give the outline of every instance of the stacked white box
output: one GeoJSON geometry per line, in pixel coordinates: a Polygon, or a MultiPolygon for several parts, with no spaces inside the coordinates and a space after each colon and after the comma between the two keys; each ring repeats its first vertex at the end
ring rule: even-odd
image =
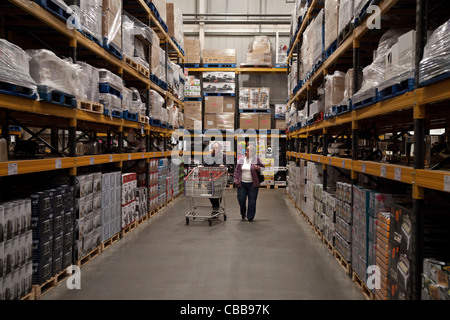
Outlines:
{"type": "Polygon", "coordinates": [[[101,238],[103,242],[120,232],[121,208],[121,171],[105,173],[101,175],[102,184],[101,189],[101,238]]]}
{"type": "Polygon", "coordinates": [[[167,201],[167,185],[168,163],[168,159],[163,158],[165,159],[158,159],[158,204],[159,206],[164,205],[167,201]]]}
{"type": "Polygon", "coordinates": [[[0,204],[0,300],[17,300],[31,292],[32,277],[33,269],[32,253],[33,239],[31,227],[31,202],[29,198],[25,200],[17,200],[0,204]]]}
{"type": "Polygon", "coordinates": [[[122,219],[121,228],[125,228],[132,223],[137,219],[137,215],[135,209],[136,202],[135,191],[137,187],[137,173],[127,173],[122,175],[122,190],[121,203],[122,211],[121,209],[122,219]]]}

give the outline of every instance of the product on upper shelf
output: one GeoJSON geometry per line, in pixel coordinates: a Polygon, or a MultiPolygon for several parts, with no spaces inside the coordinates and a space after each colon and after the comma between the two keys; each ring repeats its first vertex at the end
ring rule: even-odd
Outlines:
{"type": "Polygon", "coordinates": [[[102,30],[103,44],[108,45],[112,45],[121,52],[122,50],[122,0],[103,0],[102,9],[102,30]]]}
{"type": "Polygon", "coordinates": [[[325,40],[324,47],[326,51],[333,43],[333,42],[337,40],[338,36],[338,28],[339,6],[339,0],[325,0],[324,13],[325,20],[324,24],[325,28],[324,37],[325,37],[324,42],[325,40]]]}
{"type": "Polygon", "coordinates": [[[424,50],[424,56],[420,64],[420,82],[424,82],[446,73],[450,72],[450,58],[449,60],[450,43],[448,35],[450,28],[450,20],[449,20],[435,30],[429,39],[424,50]]]}
{"type": "Polygon", "coordinates": [[[0,39],[0,82],[3,82],[25,87],[37,92],[36,81],[31,77],[30,72],[29,62],[31,58],[27,53],[19,47],[3,39],[0,39]]]}
{"type": "Polygon", "coordinates": [[[43,49],[41,50],[27,50],[27,52],[31,58],[29,65],[30,65],[30,73],[32,77],[36,82],[40,89],[46,92],[57,90],[64,93],[72,95],[78,98],[85,99],[84,93],[82,69],[79,65],[75,64],[68,60],[63,60],[56,56],[56,54],[48,50],[43,49]]]}
{"type": "Polygon", "coordinates": [[[166,22],[168,27],[168,35],[175,40],[178,45],[182,48],[184,48],[184,42],[183,19],[183,15],[180,9],[173,3],[166,3],[166,8],[167,18],[166,22]]]}
{"type": "Polygon", "coordinates": [[[345,73],[338,71],[331,75],[327,75],[325,78],[325,112],[330,115],[334,114],[332,107],[338,105],[342,102],[344,98],[345,86],[345,73]]]}
{"type": "Polygon", "coordinates": [[[338,36],[342,36],[341,40],[345,40],[344,39],[343,35],[344,31],[348,34],[345,35],[348,35],[351,33],[347,31],[350,29],[349,27],[353,20],[354,2],[354,0],[340,0],[339,7],[339,11],[338,32],[338,36]]]}
{"type": "Polygon", "coordinates": [[[103,43],[102,34],[102,0],[79,0],[80,14],[80,23],[82,31],[86,32],[86,33],[94,38],[101,43],[103,43]]]}
{"type": "Polygon", "coordinates": [[[249,46],[247,53],[247,57],[245,65],[255,65],[272,66],[272,56],[271,43],[269,37],[265,36],[255,36],[249,46]]]}
{"type": "Polygon", "coordinates": [[[81,66],[82,70],[82,75],[83,87],[85,91],[84,95],[86,100],[98,103],[99,101],[99,70],[96,68],[84,62],[77,62],[77,64],[81,66]]]}
{"type": "Polygon", "coordinates": [[[239,109],[270,109],[270,88],[264,88],[240,88],[239,97],[239,109]]]}

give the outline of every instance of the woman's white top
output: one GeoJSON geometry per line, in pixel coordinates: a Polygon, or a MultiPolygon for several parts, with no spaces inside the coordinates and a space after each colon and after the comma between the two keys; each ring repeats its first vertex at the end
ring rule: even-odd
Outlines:
{"type": "Polygon", "coordinates": [[[251,170],[251,161],[245,157],[244,158],[244,162],[242,166],[242,182],[249,183],[253,182],[252,181],[251,170]]]}

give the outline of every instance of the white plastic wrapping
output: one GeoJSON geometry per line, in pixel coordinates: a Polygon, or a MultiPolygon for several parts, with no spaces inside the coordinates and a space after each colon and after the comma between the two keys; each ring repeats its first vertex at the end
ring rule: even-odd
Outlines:
{"type": "Polygon", "coordinates": [[[47,87],[47,92],[57,90],[74,96],[83,100],[87,97],[84,96],[83,80],[82,67],[67,60],[63,60],[56,56],[56,54],[48,50],[28,50],[27,53],[31,56],[30,65],[30,74],[38,86],[47,87]]]}
{"type": "Polygon", "coordinates": [[[19,47],[3,39],[0,39],[0,82],[3,82],[25,87],[37,91],[36,83],[30,75],[29,62],[31,58],[26,52],[19,47]]]}
{"type": "Polygon", "coordinates": [[[107,45],[114,44],[118,49],[122,49],[122,0],[103,0],[102,11],[102,36],[107,45]]]}
{"type": "Polygon", "coordinates": [[[134,36],[135,24],[128,16],[124,15],[122,17],[122,38],[123,36],[122,42],[123,48],[122,46],[123,54],[131,58],[132,57],[134,56],[134,36]]]}
{"type": "Polygon", "coordinates": [[[81,66],[82,70],[82,77],[84,92],[85,99],[92,102],[99,103],[99,73],[98,69],[84,62],[77,62],[77,64],[81,66]]]}
{"type": "Polygon", "coordinates": [[[122,106],[122,99],[121,99],[115,95],[114,95],[107,93],[100,93],[99,96],[99,100],[104,106],[105,110],[107,110],[111,112],[114,111],[122,112],[123,111],[122,106]]]}
{"type": "Polygon", "coordinates": [[[166,3],[167,15],[167,21],[166,21],[168,28],[168,32],[169,36],[174,38],[177,43],[184,49],[184,40],[183,19],[183,15],[181,11],[178,6],[173,3],[166,3]]]}
{"type": "Polygon", "coordinates": [[[165,100],[157,91],[151,90],[150,91],[150,117],[157,120],[162,120],[161,117],[163,106],[165,102],[165,100]]]}
{"type": "Polygon", "coordinates": [[[356,18],[361,12],[363,8],[370,0],[354,0],[354,17],[356,18]]]}
{"type": "Polygon", "coordinates": [[[272,52],[271,43],[269,37],[265,36],[255,36],[249,45],[247,53],[247,64],[266,65],[271,65],[272,61],[272,52]]]}
{"type": "Polygon", "coordinates": [[[324,11],[323,8],[315,18],[313,22],[314,25],[313,30],[313,53],[312,51],[313,64],[317,64],[319,62],[323,62],[324,42],[323,26],[324,20],[324,11]]]}
{"type": "Polygon", "coordinates": [[[429,39],[424,50],[424,56],[420,64],[420,83],[434,78],[442,74],[450,72],[450,41],[449,37],[450,31],[450,19],[448,21],[435,30],[429,39]]]}
{"type": "Polygon", "coordinates": [[[122,109],[123,111],[127,111],[134,114],[138,112],[133,111],[132,108],[132,104],[133,92],[129,89],[124,87],[122,91],[122,109]]]}
{"type": "Polygon", "coordinates": [[[111,86],[120,91],[123,89],[123,81],[119,76],[114,74],[108,70],[104,69],[99,69],[99,82],[102,83],[107,83],[111,86]]]}
{"type": "Polygon", "coordinates": [[[378,48],[376,52],[374,61],[369,65],[363,69],[363,79],[361,89],[353,96],[352,100],[358,102],[374,96],[379,83],[384,81],[384,77],[386,70],[386,66],[385,62],[386,58],[386,54],[393,45],[397,42],[400,35],[404,33],[403,31],[396,29],[389,30],[381,37],[378,48]]]}
{"type": "Polygon", "coordinates": [[[354,4],[354,0],[340,0],[339,7],[339,13],[338,32],[338,36],[343,31],[345,27],[346,27],[352,22],[353,18],[354,4]]]}
{"type": "Polygon", "coordinates": [[[139,92],[137,89],[132,87],[130,89],[132,93],[132,97],[131,104],[130,112],[135,113],[141,114],[142,115],[146,115],[146,107],[145,103],[142,102],[140,93],[139,92]]]}
{"type": "Polygon", "coordinates": [[[338,28],[339,6],[339,0],[325,0],[324,14],[325,20],[325,50],[329,48],[336,39],[337,41],[338,33],[338,28]]]}
{"type": "Polygon", "coordinates": [[[344,98],[345,86],[345,73],[337,71],[331,75],[327,75],[325,78],[325,111],[329,114],[332,107],[338,105],[342,102],[344,98]]]}
{"type": "Polygon", "coordinates": [[[166,23],[167,19],[167,13],[166,4],[166,0],[152,0],[151,2],[153,3],[160,16],[162,20],[166,23]]]}
{"type": "Polygon", "coordinates": [[[81,29],[89,34],[95,38],[102,43],[102,0],[80,0],[80,17],[81,29]]]}

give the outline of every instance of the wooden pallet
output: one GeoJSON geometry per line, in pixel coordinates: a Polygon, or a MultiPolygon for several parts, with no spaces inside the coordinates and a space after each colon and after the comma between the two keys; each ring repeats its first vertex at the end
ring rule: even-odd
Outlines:
{"type": "Polygon", "coordinates": [[[132,68],[137,71],[139,70],[138,67],[138,63],[136,62],[131,58],[125,55],[123,57],[123,61],[132,68]]]}
{"type": "Polygon", "coordinates": [[[89,112],[103,114],[104,110],[104,108],[103,104],[99,103],[91,102],[93,101],[79,100],[81,101],[77,101],[77,109],[87,111],[85,112],[89,112]]]}
{"type": "Polygon", "coordinates": [[[352,274],[352,280],[359,288],[364,296],[367,300],[374,300],[374,293],[369,290],[367,286],[358,275],[357,273],[353,271],[352,274]]]}
{"type": "Polygon", "coordinates": [[[114,235],[109,239],[103,242],[102,241],[101,247],[101,251],[103,252],[107,249],[109,248],[114,244],[120,240],[120,232],[114,235]]]}
{"type": "Polygon", "coordinates": [[[337,250],[334,250],[334,256],[335,258],[339,263],[346,273],[346,274],[350,276],[351,274],[352,269],[351,268],[351,263],[346,261],[337,250]]]}
{"type": "Polygon", "coordinates": [[[133,222],[126,226],[127,227],[122,228],[121,232],[121,236],[122,238],[128,234],[135,229],[136,229],[137,225],[137,221],[133,221],[133,222]]]}
{"type": "Polygon", "coordinates": [[[138,65],[138,71],[147,78],[151,77],[150,76],[150,73],[148,69],[141,65],[138,65]]]}
{"type": "Polygon", "coordinates": [[[138,226],[140,225],[149,219],[149,214],[146,214],[146,215],[142,217],[137,220],[137,224],[138,226]]]}
{"type": "Polygon", "coordinates": [[[33,289],[34,288],[32,288],[30,293],[29,293],[21,298],[19,299],[24,301],[31,300],[36,300],[35,293],[33,289]]]}
{"type": "Polygon", "coordinates": [[[100,254],[102,246],[100,245],[96,247],[83,257],[80,259],[76,261],[76,265],[81,268],[89,262],[100,254]]]}
{"type": "Polygon", "coordinates": [[[144,115],[139,114],[138,117],[138,122],[145,124],[149,124],[149,118],[148,118],[144,115]]]}
{"type": "Polygon", "coordinates": [[[325,236],[323,236],[322,239],[323,242],[331,253],[334,255],[334,248],[331,242],[327,240],[325,236]]]}
{"type": "Polygon", "coordinates": [[[33,285],[32,290],[34,298],[34,300],[40,300],[42,296],[51,290],[56,287],[63,281],[67,279],[67,278],[71,275],[67,273],[66,269],[64,269],[56,275],[44,283],[39,285],[33,285]]]}
{"type": "Polygon", "coordinates": [[[286,188],[286,185],[275,185],[274,188],[276,189],[278,189],[281,188],[279,189],[286,188]]]}

